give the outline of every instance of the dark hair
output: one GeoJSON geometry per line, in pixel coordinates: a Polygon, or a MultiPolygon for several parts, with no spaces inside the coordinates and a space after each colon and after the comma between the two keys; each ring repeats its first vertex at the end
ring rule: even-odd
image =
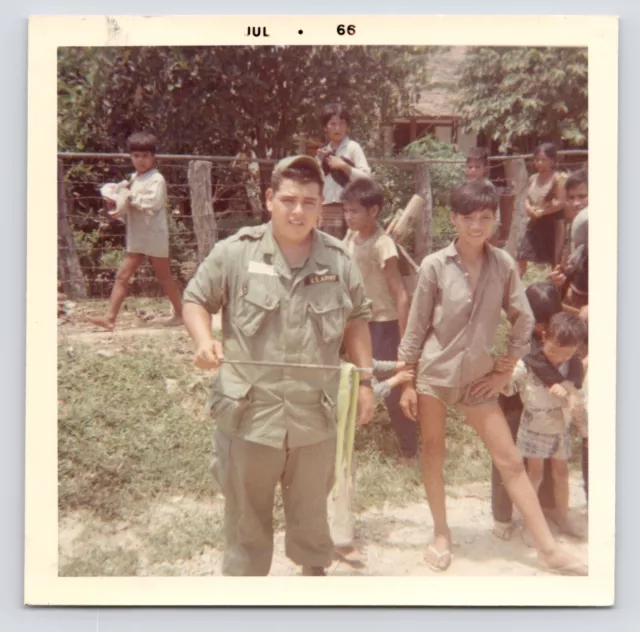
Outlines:
{"type": "Polygon", "coordinates": [[[565,190],[568,191],[584,183],[584,184],[588,185],[588,170],[584,168],[571,174],[567,179],[565,183],[565,190]]]}
{"type": "Polygon", "coordinates": [[[324,183],[318,171],[311,166],[296,164],[281,171],[273,172],[271,180],[271,188],[273,192],[277,191],[282,183],[285,179],[294,181],[301,184],[307,184],[313,182],[317,183],[322,191],[324,183]]]}
{"type": "Polygon", "coordinates": [[[483,182],[469,181],[460,185],[453,190],[451,196],[451,211],[455,214],[466,216],[478,210],[490,209],[495,213],[498,207],[500,196],[496,189],[493,185],[483,182]]]}
{"type": "Polygon", "coordinates": [[[552,340],[561,346],[567,347],[570,346],[576,346],[584,342],[587,337],[587,327],[583,319],[576,315],[568,312],[563,311],[556,314],[551,318],[547,332],[547,338],[552,340]]]}
{"type": "Polygon", "coordinates": [[[526,290],[526,295],[535,319],[536,324],[548,325],[554,315],[562,311],[562,304],[561,293],[555,284],[549,281],[544,281],[531,284],[526,290]]]}
{"type": "Polygon", "coordinates": [[[149,132],[136,132],[129,137],[127,143],[129,153],[137,151],[141,152],[148,151],[155,155],[157,148],[157,144],[156,137],[149,132]]]}
{"type": "Polygon", "coordinates": [[[549,142],[545,142],[537,146],[536,151],[535,149],[534,156],[535,156],[541,153],[547,157],[555,162],[557,155],[557,149],[554,144],[549,142]]]}
{"type": "Polygon", "coordinates": [[[466,161],[467,165],[468,163],[473,160],[479,161],[486,165],[488,164],[488,159],[489,153],[486,148],[478,147],[474,147],[476,148],[471,148],[467,154],[466,161]]]}
{"type": "Polygon", "coordinates": [[[321,118],[322,127],[325,127],[333,116],[337,116],[348,124],[350,123],[350,115],[345,105],[338,102],[326,104],[323,108],[321,118]]]}
{"type": "Polygon", "coordinates": [[[343,190],[341,197],[341,203],[352,201],[359,202],[366,210],[376,205],[381,211],[384,201],[384,193],[382,187],[375,181],[369,178],[359,178],[350,182],[343,190]]]}

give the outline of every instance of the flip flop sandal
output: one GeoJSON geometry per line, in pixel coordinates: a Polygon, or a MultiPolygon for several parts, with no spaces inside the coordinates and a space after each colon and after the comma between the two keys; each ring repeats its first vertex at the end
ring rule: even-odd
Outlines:
{"type": "Polygon", "coordinates": [[[451,564],[453,556],[450,550],[446,550],[442,552],[438,552],[436,548],[432,545],[428,545],[427,553],[433,553],[437,558],[437,563],[435,564],[431,562],[427,559],[427,554],[425,554],[425,562],[429,568],[435,572],[443,572],[447,570],[451,564]],[[447,563],[443,566],[441,566],[441,562],[443,559],[447,559],[447,563]]]}

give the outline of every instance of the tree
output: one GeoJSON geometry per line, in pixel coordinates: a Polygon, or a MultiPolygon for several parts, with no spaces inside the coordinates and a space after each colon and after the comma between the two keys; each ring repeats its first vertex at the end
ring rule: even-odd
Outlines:
{"type": "Polygon", "coordinates": [[[467,131],[484,132],[492,139],[499,142],[501,151],[513,150],[524,138],[533,136],[558,143],[565,142],[570,146],[581,147],[586,145],[588,129],[588,73],[587,48],[480,47],[471,49],[464,60],[461,70],[458,103],[467,131]]]}
{"type": "Polygon", "coordinates": [[[164,47],[60,48],[58,65],[59,145],[62,150],[111,151],[122,150],[127,136],[136,129],[153,128],[160,139],[163,153],[216,154],[233,155],[239,142],[252,139],[258,157],[283,155],[296,149],[295,134],[322,136],[317,114],[324,102],[340,99],[352,110],[354,134],[373,150],[378,149],[380,123],[409,106],[416,77],[424,73],[427,49],[423,47],[309,46],[234,46],[230,47],[164,47]]]}

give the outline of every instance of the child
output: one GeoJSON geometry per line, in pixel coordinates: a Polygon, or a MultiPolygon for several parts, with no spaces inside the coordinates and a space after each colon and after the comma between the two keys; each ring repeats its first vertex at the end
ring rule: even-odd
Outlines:
{"type": "MultiPolygon", "coordinates": [[[[556,368],[551,366],[545,361],[536,361],[535,356],[539,349],[552,317],[562,311],[561,295],[557,287],[548,281],[531,284],[525,292],[535,319],[535,324],[531,341],[532,355],[528,357],[529,367],[536,376],[549,388],[565,379],[556,368]]],[[[509,540],[514,530],[512,519],[512,503],[504,487],[497,468],[493,464],[492,471],[492,512],[494,519],[493,534],[500,539],[509,540]]],[[[500,393],[498,401],[507,421],[514,441],[516,440],[522,414],[523,404],[519,394],[515,393],[509,397],[500,393]]],[[[555,505],[551,474],[550,461],[546,459],[544,465],[544,472],[538,495],[542,508],[553,516],[555,505]]],[[[569,378],[579,384],[583,373],[581,364],[578,358],[573,358],[569,364],[569,378]]]]}
{"type": "MultiPolygon", "coordinates": [[[[465,172],[466,177],[468,181],[475,181],[482,182],[488,185],[494,186],[487,177],[488,163],[488,157],[489,153],[487,149],[479,147],[475,147],[470,149],[467,154],[465,172]]],[[[498,207],[496,214],[496,219],[494,235],[494,241],[499,234],[500,228],[500,211],[498,207]]]]}
{"type": "Polygon", "coordinates": [[[527,459],[527,471],[534,489],[538,489],[542,480],[544,460],[550,458],[555,500],[555,520],[562,533],[577,537],[582,536],[582,532],[568,518],[569,488],[568,460],[571,453],[571,441],[570,426],[573,421],[580,429],[583,421],[583,403],[579,389],[582,385],[582,374],[578,379],[569,377],[569,361],[577,359],[582,373],[582,365],[577,355],[578,347],[586,339],[586,328],[583,320],[573,314],[561,311],[552,317],[547,330],[544,334],[541,348],[517,364],[510,383],[503,391],[507,394],[519,392],[523,403],[523,414],[517,437],[517,445],[523,457],[527,459]],[[534,372],[528,360],[545,363],[557,369],[565,379],[549,388],[534,372]]]}
{"type": "MultiPolygon", "coordinates": [[[[372,301],[373,317],[369,325],[372,341],[372,356],[381,360],[396,361],[398,346],[405,329],[409,310],[409,301],[406,289],[398,267],[398,251],[392,238],[386,234],[377,221],[383,202],[383,191],[379,184],[368,178],[361,178],[350,183],[345,187],[341,198],[349,231],[344,241],[345,245],[357,264],[362,275],[367,297],[372,301]]],[[[407,465],[415,458],[418,445],[416,424],[405,416],[399,404],[400,393],[396,390],[385,402],[401,448],[400,465],[407,465]]]]}
{"type": "Polygon", "coordinates": [[[561,290],[565,307],[575,311],[582,310],[588,303],[588,173],[585,168],[570,175],[565,184],[566,199],[565,216],[570,228],[570,243],[561,265],[556,267],[553,272],[549,274],[549,279],[555,282],[561,290]]]}
{"type": "Polygon", "coordinates": [[[525,205],[525,209],[530,219],[516,255],[520,271],[520,277],[524,276],[528,261],[554,266],[559,263],[564,239],[564,219],[561,212],[564,207],[565,195],[561,180],[555,171],[557,150],[552,143],[543,143],[535,151],[535,168],[537,173],[530,177],[525,205]]]}
{"type": "Polygon", "coordinates": [[[166,212],[166,184],[164,178],[155,167],[156,139],[151,133],[141,132],[132,135],[128,140],[128,146],[135,172],[130,181],[119,184],[120,192],[117,210],[109,214],[114,218],[124,217],[126,225],[126,252],[117,273],[114,287],[111,294],[108,314],[103,317],[90,317],[89,321],[95,325],[110,330],[114,329],[119,310],[128,292],[129,280],[141,265],[145,256],[149,257],[156,275],[173,307],[173,316],[164,322],[164,326],[178,326],[182,324],[182,303],[180,290],[172,276],[170,268],[168,227],[166,212]]]}
{"type": "MultiPolygon", "coordinates": [[[[350,480],[347,480],[346,473],[340,470],[344,475],[339,482],[339,492],[335,497],[332,493],[328,499],[328,510],[330,531],[336,557],[350,564],[358,566],[359,562],[347,557],[355,551],[353,544],[354,536],[354,517],[352,507],[352,503],[355,492],[355,466],[352,466],[350,480]]],[[[401,384],[413,381],[415,374],[414,370],[406,368],[405,363],[400,362],[380,361],[373,359],[372,366],[374,377],[372,381],[374,396],[379,400],[387,399],[394,389],[401,384]],[[386,380],[377,380],[378,375],[396,373],[386,380]]],[[[341,360],[348,363],[348,357],[343,344],[340,352],[341,360]]]]}
{"type": "Polygon", "coordinates": [[[345,219],[343,213],[341,201],[342,188],[349,182],[370,175],[371,171],[368,162],[360,145],[348,136],[350,118],[347,108],[341,103],[331,103],[324,107],[321,119],[322,125],[329,141],[327,145],[318,150],[317,156],[322,166],[326,176],[323,191],[323,207],[321,221],[321,229],[339,239],[344,239],[346,231],[345,219]]]}
{"type": "Polygon", "coordinates": [[[443,471],[444,467],[447,405],[460,405],[469,424],[476,430],[499,470],[507,490],[534,536],[541,565],[548,570],[564,574],[587,574],[587,567],[558,546],[552,535],[496,398],[507,384],[518,359],[529,351],[533,318],[515,262],[507,253],[488,244],[493,230],[499,198],[496,190],[481,182],[466,182],[454,190],[451,197],[451,221],[458,235],[447,248],[426,257],[421,264],[417,286],[411,305],[408,322],[398,355],[409,367],[417,365],[415,384],[404,384],[401,405],[406,414],[420,422],[422,441],[422,466],[423,482],[434,523],[434,537],[425,554],[425,562],[433,571],[445,571],[451,563],[451,533],[447,523],[443,471]],[[503,308],[511,324],[507,354],[500,364],[502,371],[495,370],[491,352],[500,320],[503,308]]]}

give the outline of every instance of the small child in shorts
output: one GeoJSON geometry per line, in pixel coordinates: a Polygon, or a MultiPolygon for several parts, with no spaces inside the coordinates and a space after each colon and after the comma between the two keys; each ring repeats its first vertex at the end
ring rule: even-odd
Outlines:
{"type": "MultiPolygon", "coordinates": [[[[531,341],[531,351],[537,354],[542,344],[542,339],[549,326],[550,320],[554,315],[563,311],[560,290],[550,281],[542,281],[530,285],[526,290],[526,295],[535,319],[535,323],[531,341]]],[[[513,504],[505,488],[497,467],[492,464],[492,495],[491,500],[494,523],[492,532],[498,539],[509,540],[516,529],[512,520],[513,504]]],[[[514,441],[516,440],[523,409],[523,404],[518,392],[510,396],[499,394],[498,402],[505,416],[514,441]]],[[[545,513],[552,514],[555,507],[549,459],[544,464],[542,482],[538,491],[538,498],[545,513]]],[[[564,377],[545,360],[531,363],[530,368],[549,388],[555,384],[564,381],[564,377]]],[[[577,357],[570,362],[570,377],[579,381],[582,374],[582,365],[577,357]]]]}
{"type": "Polygon", "coordinates": [[[107,197],[107,201],[114,210],[109,213],[113,219],[124,219],[126,226],[126,251],[116,276],[107,315],[87,318],[93,325],[113,331],[121,307],[128,293],[130,279],[142,264],[145,257],[149,258],[157,278],[173,307],[173,316],[164,322],[165,326],[182,326],[182,296],[178,285],[171,273],[169,253],[169,235],[166,208],[167,189],[165,179],[156,167],[156,139],[151,133],[140,132],[132,135],[128,140],[128,147],[135,172],[130,179],[116,186],[118,198],[117,204],[107,197]]]}
{"type": "Polygon", "coordinates": [[[562,312],[553,316],[544,335],[541,348],[517,363],[510,382],[504,390],[506,394],[519,393],[523,403],[523,412],[516,443],[522,455],[527,461],[527,473],[536,492],[542,482],[544,459],[551,459],[551,470],[554,489],[555,509],[555,520],[562,533],[577,537],[583,536],[581,532],[568,517],[569,500],[569,476],[568,463],[571,453],[571,439],[570,428],[572,423],[576,425],[579,431],[584,427],[584,405],[580,389],[582,384],[569,379],[569,362],[576,356],[579,347],[586,339],[586,327],[584,321],[574,314],[562,312]],[[567,378],[561,383],[549,387],[532,371],[531,362],[544,362],[554,367],[567,378]]]}

